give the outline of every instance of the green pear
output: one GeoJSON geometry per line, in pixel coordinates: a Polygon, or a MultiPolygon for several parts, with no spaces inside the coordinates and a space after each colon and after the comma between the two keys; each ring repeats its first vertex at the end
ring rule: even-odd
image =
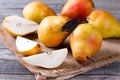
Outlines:
{"type": "Polygon", "coordinates": [[[70,37],[70,44],[73,56],[77,61],[81,63],[85,62],[91,58],[97,51],[99,51],[100,48],[102,43],[102,38],[101,34],[97,28],[90,24],[85,23],[83,24],[79,24],[71,34],[70,37]]]}
{"type": "Polygon", "coordinates": [[[115,15],[114,17],[111,13],[104,10],[96,10],[94,11],[89,15],[88,20],[89,24],[91,24],[98,28],[99,29],[101,33],[103,38],[120,38],[120,24],[116,18],[115,19],[115,15]]]}

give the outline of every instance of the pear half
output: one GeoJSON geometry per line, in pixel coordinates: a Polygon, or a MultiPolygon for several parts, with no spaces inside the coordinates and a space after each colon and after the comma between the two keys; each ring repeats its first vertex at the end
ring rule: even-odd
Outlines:
{"type": "Polygon", "coordinates": [[[23,37],[17,36],[16,42],[16,46],[19,52],[20,52],[24,55],[28,55],[27,56],[39,53],[41,51],[42,47],[40,46],[41,45],[36,42],[23,37]]]}
{"type": "Polygon", "coordinates": [[[18,36],[24,36],[32,33],[37,31],[39,24],[35,23],[36,22],[31,21],[19,16],[15,15],[10,15],[12,16],[7,16],[3,21],[2,25],[5,29],[7,33],[8,32],[11,36],[15,37],[18,36]]]}
{"type": "Polygon", "coordinates": [[[46,68],[55,68],[61,65],[64,61],[68,53],[68,49],[66,48],[62,48],[64,49],[61,49],[49,52],[38,54],[27,57],[24,57],[22,58],[24,62],[25,61],[27,63],[32,65],[41,67],[46,68]]]}

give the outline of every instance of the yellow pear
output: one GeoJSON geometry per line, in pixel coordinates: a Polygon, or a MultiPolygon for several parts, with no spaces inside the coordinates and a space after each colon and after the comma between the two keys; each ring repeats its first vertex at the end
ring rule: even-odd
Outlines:
{"type": "Polygon", "coordinates": [[[69,32],[62,32],[63,25],[70,20],[68,17],[64,16],[49,16],[47,17],[42,20],[38,29],[38,37],[41,42],[45,44],[44,45],[48,46],[49,47],[56,47],[62,43],[66,38],[69,34],[69,32]]]}
{"type": "Polygon", "coordinates": [[[88,20],[89,24],[91,24],[98,28],[101,33],[103,38],[120,38],[120,25],[119,21],[114,17],[116,16],[113,16],[110,12],[103,10],[96,10],[94,11],[89,15],[88,20]]]}
{"type": "Polygon", "coordinates": [[[30,3],[25,6],[23,10],[23,16],[27,19],[37,22],[39,24],[43,18],[44,18],[51,15],[56,15],[56,13],[46,4],[42,2],[38,1],[34,1],[30,3]]]}
{"type": "Polygon", "coordinates": [[[71,33],[70,38],[70,44],[72,51],[73,56],[77,61],[81,63],[85,62],[89,59],[98,51],[99,51],[100,47],[101,47],[102,39],[101,33],[96,29],[98,28],[96,28],[92,25],[85,23],[83,24],[79,24],[73,32],[71,33]]]}

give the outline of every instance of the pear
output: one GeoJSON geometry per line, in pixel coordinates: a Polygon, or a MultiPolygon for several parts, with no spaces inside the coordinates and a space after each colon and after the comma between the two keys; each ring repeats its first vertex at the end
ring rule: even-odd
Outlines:
{"type": "Polygon", "coordinates": [[[69,34],[69,32],[62,32],[62,28],[64,24],[70,20],[68,17],[64,16],[49,16],[47,17],[42,20],[38,29],[38,37],[41,42],[45,45],[49,47],[56,47],[60,45],[66,38],[69,34]]]}
{"type": "Polygon", "coordinates": [[[8,16],[3,20],[2,25],[5,29],[7,33],[8,32],[11,36],[15,37],[18,36],[23,36],[33,33],[37,31],[39,25],[36,23],[32,21],[26,19],[22,17],[15,15],[10,15],[12,16],[8,16]]]}
{"type": "Polygon", "coordinates": [[[111,15],[113,14],[109,12],[104,10],[96,10],[94,11],[89,15],[88,20],[89,24],[91,24],[95,26],[97,28],[98,28],[101,33],[103,38],[105,39],[106,38],[120,38],[120,25],[119,21],[114,17],[116,16],[111,15]]]}
{"type": "Polygon", "coordinates": [[[90,24],[85,23],[83,24],[79,24],[71,34],[70,37],[70,44],[73,56],[78,62],[83,63],[90,59],[97,51],[99,51],[100,48],[102,43],[102,38],[101,34],[97,29],[97,28],[90,24]]]}
{"type": "Polygon", "coordinates": [[[29,64],[36,66],[42,67],[45,68],[55,68],[60,66],[64,61],[67,56],[68,52],[67,48],[62,48],[64,49],[54,50],[56,51],[47,52],[43,53],[30,56],[26,57],[23,57],[22,60],[29,64]]]}
{"type": "Polygon", "coordinates": [[[67,0],[67,1],[63,7],[61,11],[61,15],[71,17],[69,18],[75,19],[73,18],[80,19],[86,19],[89,14],[94,10],[94,4],[92,0],[67,0]]]}
{"type": "Polygon", "coordinates": [[[42,21],[41,20],[48,16],[55,15],[56,15],[56,14],[53,9],[52,9],[46,4],[42,2],[38,1],[34,1],[30,3],[25,6],[23,10],[23,16],[27,19],[37,22],[38,24],[42,21]]]}
{"type": "Polygon", "coordinates": [[[36,54],[40,52],[42,48],[43,47],[39,46],[41,45],[36,42],[29,39],[23,37],[17,36],[16,41],[16,46],[19,52],[21,52],[21,54],[29,56],[32,55],[36,54]]]}

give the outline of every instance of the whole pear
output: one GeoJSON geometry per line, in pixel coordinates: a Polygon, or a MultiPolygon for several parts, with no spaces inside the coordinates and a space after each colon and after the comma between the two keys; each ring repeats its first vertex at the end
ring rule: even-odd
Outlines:
{"type": "Polygon", "coordinates": [[[63,7],[61,13],[61,15],[67,16],[73,19],[75,18],[80,19],[86,19],[89,14],[94,10],[94,4],[92,0],[67,0],[67,1],[63,7]]]}
{"type": "Polygon", "coordinates": [[[83,24],[79,24],[75,30],[71,33],[70,38],[70,44],[73,56],[77,61],[81,63],[85,62],[89,59],[98,51],[99,51],[100,48],[102,43],[102,38],[101,34],[94,26],[90,24],[85,23],[83,24]]]}
{"type": "Polygon", "coordinates": [[[44,18],[51,15],[56,15],[56,13],[46,4],[42,2],[38,1],[34,1],[30,3],[25,6],[23,10],[23,16],[27,19],[37,22],[39,24],[43,18],[44,18]]]}
{"type": "Polygon", "coordinates": [[[62,32],[62,28],[64,24],[70,20],[71,19],[65,16],[49,16],[47,17],[42,20],[38,29],[38,37],[41,42],[45,44],[44,45],[48,46],[49,47],[56,47],[62,43],[66,38],[69,34],[69,32],[62,32]]]}
{"type": "Polygon", "coordinates": [[[94,11],[89,15],[88,20],[89,24],[91,24],[98,28],[101,33],[103,38],[120,38],[120,25],[119,21],[114,17],[116,16],[113,16],[110,12],[103,10],[96,10],[94,11]]]}

